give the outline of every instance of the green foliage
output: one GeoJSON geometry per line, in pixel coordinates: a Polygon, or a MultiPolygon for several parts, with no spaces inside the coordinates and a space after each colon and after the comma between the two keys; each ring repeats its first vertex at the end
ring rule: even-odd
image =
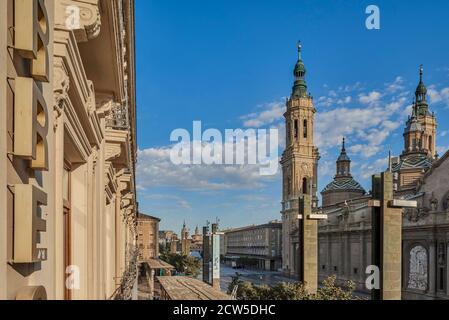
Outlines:
{"type": "Polygon", "coordinates": [[[200,274],[201,264],[200,260],[194,257],[177,254],[173,254],[168,252],[164,252],[164,254],[161,254],[160,258],[164,261],[174,266],[176,271],[180,273],[184,274],[188,276],[196,277],[200,274]]]}
{"type": "Polygon", "coordinates": [[[357,300],[358,298],[353,295],[355,284],[349,281],[343,288],[336,285],[336,277],[334,276],[326,279],[321,287],[319,287],[316,294],[309,294],[302,283],[288,283],[282,282],[272,287],[266,285],[258,286],[249,282],[245,282],[240,279],[240,275],[236,273],[231,282],[228,288],[228,294],[232,293],[234,287],[238,284],[237,295],[237,299],[240,300],[357,300]]]}

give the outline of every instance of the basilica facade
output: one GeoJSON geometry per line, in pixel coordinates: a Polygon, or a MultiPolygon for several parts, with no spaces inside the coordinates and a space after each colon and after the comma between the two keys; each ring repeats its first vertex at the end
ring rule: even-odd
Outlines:
{"type": "MultiPolygon", "coordinates": [[[[286,123],[286,149],[282,157],[283,183],[282,215],[283,219],[283,270],[284,274],[296,277],[299,271],[298,203],[297,199],[301,193],[311,194],[314,199],[312,208],[327,215],[329,219],[319,222],[318,261],[319,281],[335,275],[340,283],[350,280],[354,281],[358,290],[368,292],[365,284],[367,267],[371,265],[371,208],[368,201],[372,199],[370,191],[366,191],[351,174],[351,160],[346,151],[346,144],[343,138],[341,153],[336,162],[336,173],[334,178],[322,191],[322,206],[318,208],[317,191],[317,173],[319,154],[313,142],[313,125],[315,110],[311,96],[306,93],[305,67],[300,55],[294,71],[295,83],[291,97],[287,102],[286,123]]],[[[419,207],[403,209],[402,260],[402,286],[404,299],[449,299],[449,151],[439,158],[436,150],[437,122],[435,114],[430,111],[427,99],[427,89],[423,80],[423,70],[421,66],[419,83],[416,90],[412,113],[405,124],[404,133],[404,149],[400,156],[390,158],[388,169],[394,173],[395,198],[417,201],[419,207]]]]}

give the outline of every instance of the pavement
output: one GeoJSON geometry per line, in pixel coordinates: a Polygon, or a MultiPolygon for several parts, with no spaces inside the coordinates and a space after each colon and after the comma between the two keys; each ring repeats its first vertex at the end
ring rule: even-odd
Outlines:
{"type": "Polygon", "coordinates": [[[250,282],[257,285],[261,285],[265,284],[271,286],[273,286],[280,282],[295,282],[295,280],[287,277],[283,276],[281,272],[273,271],[250,270],[248,269],[234,269],[231,267],[222,264],[220,267],[220,284],[222,291],[227,291],[230,284],[232,280],[232,277],[239,273],[241,281],[245,281],[250,282]]]}

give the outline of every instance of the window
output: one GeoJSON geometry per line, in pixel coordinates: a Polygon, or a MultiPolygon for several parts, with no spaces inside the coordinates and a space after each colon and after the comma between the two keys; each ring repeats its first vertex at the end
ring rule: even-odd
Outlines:
{"type": "Polygon", "coordinates": [[[429,140],[428,144],[429,143],[428,149],[432,154],[433,152],[433,141],[432,136],[429,136],[429,140]]]}
{"type": "Polygon", "coordinates": [[[298,138],[298,134],[299,130],[298,120],[295,120],[294,123],[294,135],[295,139],[298,138]]]}
{"type": "Polygon", "coordinates": [[[337,272],[338,271],[338,267],[336,266],[334,266],[334,272],[337,272]]]}
{"type": "Polygon", "coordinates": [[[308,194],[308,182],[307,178],[303,178],[302,189],[303,194],[308,194]]]}
{"type": "Polygon", "coordinates": [[[354,268],[354,270],[353,271],[356,276],[358,273],[358,268],[354,268]]]}
{"type": "Polygon", "coordinates": [[[303,134],[304,138],[308,138],[308,123],[306,119],[303,122],[303,134]]]}

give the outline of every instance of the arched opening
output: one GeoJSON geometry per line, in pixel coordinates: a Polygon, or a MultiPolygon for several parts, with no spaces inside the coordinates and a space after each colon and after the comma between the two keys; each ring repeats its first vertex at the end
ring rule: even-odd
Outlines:
{"type": "Polygon", "coordinates": [[[299,129],[299,125],[298,120],[295,120],[294,123],[294,138],[297,139],[298,137],[299,129]]]}
{"type": "Polygon", "coordinates": [[[308,123],[306,119],[303,122],[303,134],[304,138],[307,138],[308,136],[308,123]]]}
{"type": "Polygon", "coordinates": [[[433,140],[432,136],[429,136],[428,141],[428,150],[429,150],[432,155],[433,153],[433,140]]]}
{"type": "Polygon", "coordinates": [[[303,178],[302,185],[302,192],[303,194],[307,194],[309,193],[308,186],[308,180],[307,178],[303,178]]]}

